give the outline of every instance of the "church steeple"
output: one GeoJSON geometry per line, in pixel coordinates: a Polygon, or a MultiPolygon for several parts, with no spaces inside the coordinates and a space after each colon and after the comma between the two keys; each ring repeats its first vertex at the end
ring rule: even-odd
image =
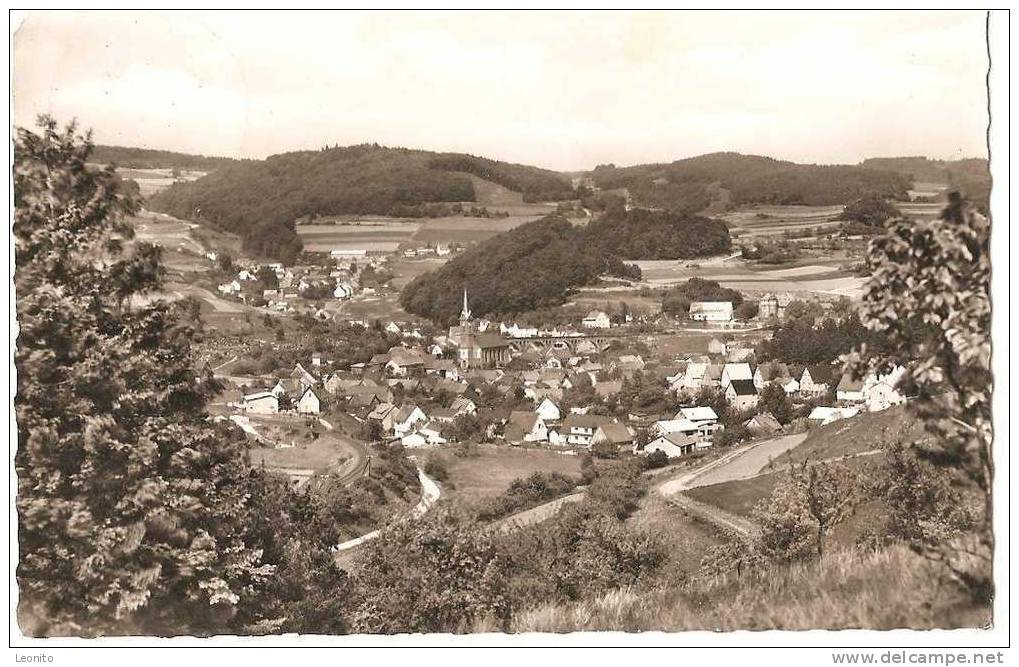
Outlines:
{"type": "Polygon", "coordinates": [[[465,325],[471,318],[471,313],[468,302],[468,297],[467,290],[468,289],[464,288],[463,299],[463,306],[460,315],[460,322],[465,325]]]}

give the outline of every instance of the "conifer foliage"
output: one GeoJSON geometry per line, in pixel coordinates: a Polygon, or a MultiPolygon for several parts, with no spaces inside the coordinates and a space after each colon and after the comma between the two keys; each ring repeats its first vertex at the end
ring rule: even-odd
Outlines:
{"type": "Polygon", "coordinates": [[[192,331],[182,308],[157,299],[145,305],[139,297],[152,296],[161,280],[158,248],[130,242],[131,230],[124,217],[137,206],[121,189],[112,169],[96,170],[88,166],[91,138],[43,116],[39,133],[18,130],[14,164],[17,315],[20,329],[16,353],[18,445],[15,463],[18,476],[20,622],[26,634],[207,634],[226,629],[239,601],[272,571],[241,540],[245,509],[243,454],[235,440],[219,436],[204,411],[216,381],[195,372],[191,352],[192,331]]]}

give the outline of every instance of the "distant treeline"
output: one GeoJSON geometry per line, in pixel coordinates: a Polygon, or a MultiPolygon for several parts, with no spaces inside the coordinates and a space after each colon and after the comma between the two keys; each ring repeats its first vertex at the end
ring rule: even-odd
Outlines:
{"type": "Polygon", "coordinates": [[[625,263],[624,259],[688,258],[725,251],[732,247],[725,224],[707,219],[666,212],[611,210],[586,227],[574,227],[560,215],[552,215],[493,237],[450,261],[439,269],[417,277],[402,290],[401,305],[409,311],[445,325],[454,322],[461,306],[463,288],[469,289],[472,312],[477,316],[512,315],[562,304],[576,288],[594,283],[603,273],[636,280],[641,277],[639,267],[625,263]]]}
{"type": "Polygon", "coordinates": [[[469,173],[522,194],[525,201],[529,202],[544,201],[558,201],[574,197],[575,193],[570,183],[559,173],[526,165],[511,164],[463,154],[442,154],[432,159],[429,164],[432,168],[447,171],[456,171],[469,173]]]}
{"type": "Polygon", "coordinates": [[[471,178],[460,172],[466,171],[490,178],[509,188],[520,188],[535,195],[566,196],[573,191],[555,172],[466,156],[365,144],[275,155],[263,161],[246,161],[229,165],[193,182],[175,184],[151,198],[149,207],[178,217],[205,222],[243,236],[247,249],[287,261],[300,252],[300,241],[293,229],[296,220],[324,215],[375,214],[409,217],[428,216],[439,202],[477,201],[471,178]]]}
{"type": "Polygon", "coordinates": [[[728,204],[832,205],[843,204],[867,195],[876,195],[888,198],[904,198],[910,184],[908,177],[892,171],[841,165],[804,165],[765,157],[728,153],[715,153],[677,161],[670,164],[651,164],[620,168],[610,165],[600,165],[591,174],[596,185],[603,189],[627,188],[634,202],[639,205],[690,213],[701,211],[714,203],[720,193],[720,187],[729,193],[728,204]]]}
{"type": "Polygon", "coordinates": [[[196,171],[209,172],[242,161],[231,158],[202,156],[154,149],[97,145],[90,157],[93,161],[103,164],[114,164],[118,167],[136,169],[179,169],[185,171],[196,171]]]}
{"type": "Polygon", "coordinates": [[[863,161],[860,166],[892,171],[904,175],[914,181],[948,185],[952,189],[959,190],[982,211],[987,212],[991,183],[988,161],[982,158],[970,158],[951,161],[935,160],[917,156],[910,157],[872,158],[863,161]]]}

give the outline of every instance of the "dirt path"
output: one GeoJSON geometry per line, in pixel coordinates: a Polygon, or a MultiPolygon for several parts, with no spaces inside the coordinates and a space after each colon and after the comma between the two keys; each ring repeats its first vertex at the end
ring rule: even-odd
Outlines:
{"type": "Polygon", "coordinates": [[[680,476],[663,482],[654,487],[655,492],[664,497],[669,504],[702,518],[725,530],[749,537],[757,533],[757,526],[747,519],[725,511],[717,507],[696,501],[681,492],[688,489],[731,481],[748,479],[759,475],[770,462],[802,442],[808,434],[802,433],[760,441],[735,449],[703,467],[680,476]]]}
{"type": "MultiPolygon", "coordinates": [[[[418,475],[422,490],[421,498],[416,506],[403,518],[418,519],[429,511],[441,496],[441,490],[438,484],[425,474],[419,466],[418,475]]],[[[379,536],[382,529],[378,529],[356,538],[339,544],[333,547],[334,558],[339,566],[349,556],[351,551],[375,539],[379,536]]]]}
{"type": "Polygon", "coordinates": [[[586,492],[579,492],[564,496],[538,506],[517,513],[495,522],[494,527],[498,532],[505,533],[512,532],[547,520],[555,516],[564,505],[580,501],[586,497],[586,492]]]}

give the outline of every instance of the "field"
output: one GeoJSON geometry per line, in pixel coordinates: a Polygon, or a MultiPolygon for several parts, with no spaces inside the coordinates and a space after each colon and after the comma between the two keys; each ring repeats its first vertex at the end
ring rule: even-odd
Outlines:
{"type": "Polygon", "coordinates": [[[835,218],[842,212],[844,206],[794,206],[760,205],[740,209],[718,216],[728,224],[732,233],[742,238],[755,237],[780,236],[787,231],[801,231],[808,228],[818,228],[824,230],[837,228],[840,224],[835,218]]]}
{"type": "MultiPolygon", "coordinates": [[[[117,173],[123,178],[133,180],[138,183],[141,195],[146,197],[156,193],[172,185],[175,180],[171,169],[140,169],[118,168],[117,173]]],[[[204,176],[205,172],[189,171],[182,171],[178,178],[183,180],[192,181],[204,176]]]]}
{"type": "Polygon", "coordinates": [[[421,247],[429,244],[472,243],[484,240],[541,217],[554,210],[555,205],[538,203],[524,203],[520,194],[472,175],[468,175],[474,184],[477,202],[461,202],[466,209],[474,206],[487,208],[490,213],[507,213],[508,217],[477,217],[457,215],[433,218],[398,218],[374,215],[354,216],[336,216],[321,218],[315,223],[298,225],[296,229],[308,251],[321,252],[342,249],[365,249],[370,251],[393,252],[402,244],[411,247],[421,247]]]}
{"type": "Polygon", "coordinates": [[[514,479],[525,477],[534,472],[557,472],[568,475],[580,475],[580,457],[547,450],[488,445],[478,445],[479,456],[461,457],[448,455],[449,481],[453,482],[455,496],[467,501],[502,494],[514,479]]]}
{"type": "Polygon", "coordinates": [[[450,216],[420,219],[391,218],[379,217],[340,220],[336,224],[322,223],[297,225],[296,229],[304,244],[306,250],[314,252],[361,249],[378,252],[394,252],[402,244],[411,247],[421,247],[431,244],[466,244],[482,241],[531,221],[538,219],[542,213],[528,213],[501,218],[492,218],[461,216],[450,216]]]}
{"type": "Polygon", "coordinates": [[[737,256],[725,259],[701,263],[670,260],[647,260],[635,262],[642,270],[644,284],[653,287],[662,287],[684,282],[690,278],[697,277],[718,282],[723,286],[754,294],[783,292],[792,293],[819,293],[848,296],[854,298],[861,294],[865,279],[854,275],[839,266],[840,261],[849,262],[848,258],[841,260],[834,258],[810,260],[774,268],[753,265],[737,256]]]}

